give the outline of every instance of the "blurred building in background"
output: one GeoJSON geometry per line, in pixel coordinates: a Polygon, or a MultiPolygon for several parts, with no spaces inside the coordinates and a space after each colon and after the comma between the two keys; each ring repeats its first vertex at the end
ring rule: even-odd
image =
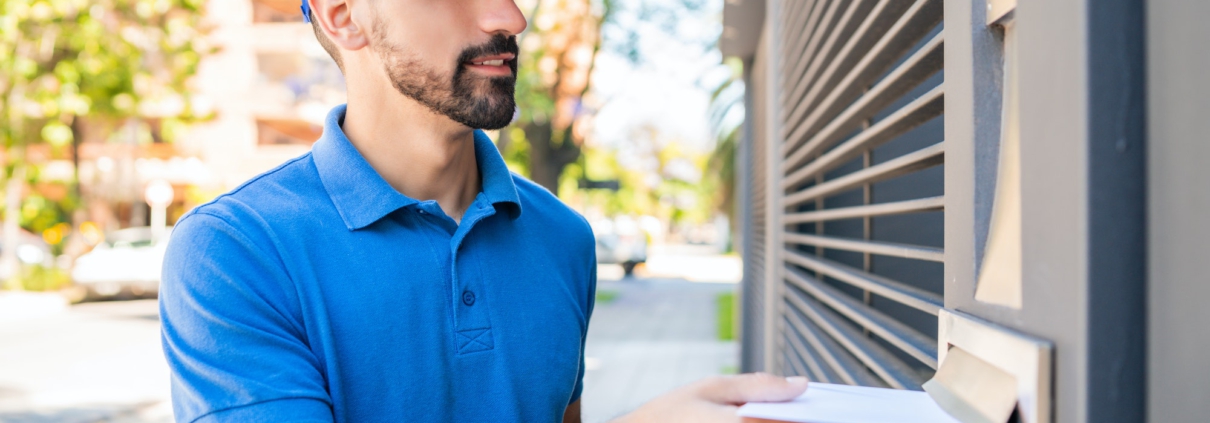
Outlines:
{"type": "Polygon", "coordinates": [[[323,120],[330,108],[345,101],[344,79],[335,64],[318,43],[309,24],[303,22],[297,1],[281,0],[210,0],[208,17],[216,26],[211,36],[221,51],[207,57],[200,68],[195,84],[215,113],[214,120],[195,126],[177,145],[182,152],[200,157],[214,174],[213,187],[221,191],[231,188],[254,176],[307,151],[320,134],[323,120]]]}
{"type": "Polygon", "coordinates": [[[297,1],[265,0],[170,0],[148,9],[145,3],[116,0],[81,7],[81,3],[13,5],[19,26],[5,28],[5,43],[18,54],[0,57],[0,67],[17,77],[0,85],[10,124],[0,128],[6,146],[0,157],[12,172],[5,182],[7,219],[4,244],[21,245],[0,256],[0,278],[7,289],[55,290],[71,283],[67,275],[75,259],[124,228],[171,225],[186,211],[306,151],[319,136],[328,109],[345,101],[344,78],[301,17],[297,1]],[[148,199],[152,185],[160,188],[162,200],[148,199]],[[40,259],[17,252],[45,250],[40,259]]]}
{"type": "MultiPolygon", "coordinates": [[[[191,85],[198,114],[211,114],[212,118],[190,126],[171,144],[162,141],[154,118],[130,122],[126,134],[92,132],[82,141],[80,175],[82,189],[91,200],[88,218],[108,230],[148,224],[149,207],[143,199],[143,187],[153,180],[167,180],[177,191],[169,215],[169,223],[194,206],[308,150],[320,133],[324,116],[331,107],[344,102],[345,94],[342,74],[315,39],[310,26],[302,21],[296,1],[251,0],[210,0],[205,21],[212,25],[208,45],[218,48],[216,53],[204,55],[191,85]]],[[[70,166],[50,167],[70,179],[70,166]]]]}

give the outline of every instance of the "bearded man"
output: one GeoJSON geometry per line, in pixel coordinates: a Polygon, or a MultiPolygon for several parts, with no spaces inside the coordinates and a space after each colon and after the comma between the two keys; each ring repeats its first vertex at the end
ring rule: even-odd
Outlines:
{"type": "MultiPolygon", "coordinates": [[[[320,41],[347,77],[348,104],[334,108],[326,118],[323,134],[310,151],[191,211],[177,222],[165,262],[160,301],[164,348],[172,373],[172,395],[176,420],[187,422],[579,422],[585,343],[595,292],[595,246],[589,225],[548,191],[508,171],[496,148],[481,130],[505,127],[513,117],[518,35],[527,23],[512,0],[311,0],[302,6],[320,41]]],[[[710,379],[667,394],[619,419],[623,421],[736,421],[734,406],[750,400],[788,400],[806,389],[806,381],[760,375],[710,379]]]]}

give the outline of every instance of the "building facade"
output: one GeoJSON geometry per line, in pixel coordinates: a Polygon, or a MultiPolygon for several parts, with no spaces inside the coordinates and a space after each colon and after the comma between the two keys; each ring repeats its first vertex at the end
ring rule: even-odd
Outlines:
{"type": "Polygon", "coordinates": [[[345,102],[346,96],[343,77],[336,65],[318,43],[309,24],[303,22],[298,1],[276,0],[210,0],[207,5],[207,20],[213,27],[211,42],[219,48],[219,52],[205,58],[195,79],[196,89],[215,116],[214,120],[194,126],[177,146],[182,154],[201,158],[214,176],[210,183],[215,191],[222,192],[307,151],[320,134],[323,119],[331,107],[345,102]]]}
{"type": "Polygon", "coordinates": [[[1018,0],[728,0],[720,45],[725,54],[743,59],[748,90],[745,136],[739,155],[743,280],[742,369],[808,376],[818,381],[930,391],[933,397],[975,408],[989,421],[1057,422],[1201,421],[1210,411],[1204,397],[1209,382],[1210,314],[1193,300],[1208,293],[1210,282],[1197,268],[1197,252],[1210,251],[1210,225],[1192,217],[1210,211],[1210,180],[1196,163],[1206,163],[1209,99],[1210,52],[1201,47],[1210,35],[1193,17],[1210,14],[1206,3],[1171,0],[1117,0],[1109,2],[1018,0]],[[987,388],[979,396],[957,388],[975,383],[987,388]]]}

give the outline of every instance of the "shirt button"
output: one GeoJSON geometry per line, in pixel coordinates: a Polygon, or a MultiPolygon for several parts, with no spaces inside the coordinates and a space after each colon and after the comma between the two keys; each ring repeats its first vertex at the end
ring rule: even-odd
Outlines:
{"type": "Polygon", "coordinates": [[[420,209],[419,211],[418,209],[418,213],[423,215],[428,213],[424,210],[420,209]]]}
{"type": "Polygon", "coordinates": [[[469,290],[463,292],[462,297],[462,302],[467,306],[473,306],[475,300],[475,296],[473,292],[469,290]]]}

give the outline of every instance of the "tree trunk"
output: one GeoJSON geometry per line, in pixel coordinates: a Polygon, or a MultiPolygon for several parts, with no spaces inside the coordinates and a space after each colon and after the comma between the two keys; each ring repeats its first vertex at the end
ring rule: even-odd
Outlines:
{"type": "Polygon", "coordinates": [[[3,242],[0,257],[0,272],[7,280],[3,281],[5,286],[9,288],[22,289],[21,285],[11,286],[17,282],[20,270],[16,252],[19,241],[19,217],[26,170],[26,167],[22,161],[23,152],[21,148],[15,148],[12,152],[17,162],[10,178],[6,181],[3,229],[3,242]]]}
{"type": "Polygon", "coordinates": [[[512,141],[511,136],[511,132],[512,126],[503,128],[499,131],[496,142],[496,146],[499,151],[502,155],[507,152],[510,147],[512,141]]]}
{"type": "Polygon", "coordinates": [[[581,153],[581,149],[572,139],[571,127],[556,133],[549,121],[544,123],[531,123],[525,127],[526,137],[529,141],[530,147],[530,162],[529,166],[530,178],[535,182],[557,195],[559,178],[566,166],[576,161],[581,153]],[[555,135],[559,135],[560,139],[556,139],[555,135]]]}
{"type": "Polygon", "coordinates": [[[84,138],[84,131],[83,118],[79,116],[72,116],[70,127],[72,134],[72,157],[73,167],[72,190],[76,197],[78,204],[83,204],[82,191],[79,177],[80,175],[80,146],[84,138]]]}

